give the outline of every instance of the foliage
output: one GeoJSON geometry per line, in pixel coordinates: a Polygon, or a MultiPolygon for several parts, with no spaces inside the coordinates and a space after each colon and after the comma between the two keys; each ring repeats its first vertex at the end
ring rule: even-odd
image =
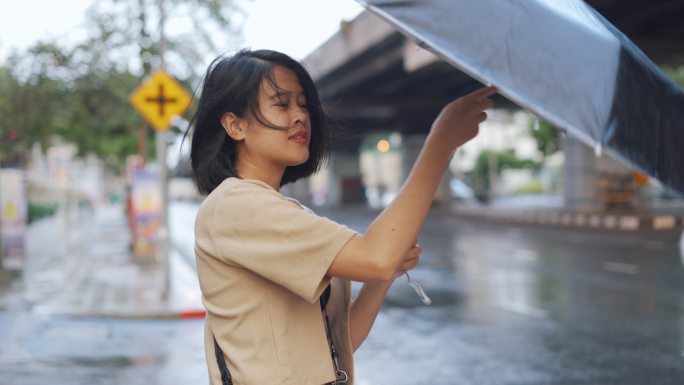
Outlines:
{"type": "Polygon", "coordinates": [[[489,169],[491,161],[490,159],[491,155],[495,158],[496,172],[500,173],[502,169],[531,169],[537,171],[540,169],[541,165],[539,162],[528,159],[521,159],[517,157],[513,151],[504,151],[498,152],[490,150],[484,150],[479,153],[474,170],[474,174],[486,177],[489,173],[489,169]]]}
{"type": "MultiPolygon", "coordinates": [[[[168,31],[162,45],[159,34],[159,0],[103,0],[95,3],[87,12],[86,38],[75,44],[68,46],[49,41],[39,42],[25,52],[16,53],[0,66],[0,163],[22,163],[27,150],[36,142],[46,149],[54,137],[58,136],[77,145],[81,156],[92,152],[113,169],[119,169],[125,161],[126,156],[138,152],[141,120],[138,114],[129,104],[129,96],[149,72],[161,66],[160,49],[164,47],[167,71],[181,78],[186,88],[192,89],[206,63],[202,54],[214,54],[216,50],[215,36],[239,37],[238,26],[244,16],[236,5],[236,0],[165,0],[167,24],[180,25],[183,18],[190,27],[184,32],[168,31]]],[[[154,149],[153,130],[147,129],[147,152],[152,153],[154,149]]]]}
{"type": "Polygon", "coordinates": [[[665,67],[664,70],[667,75],[673,80],[681,86],[684,87],[684,66],[681,66],[677,67],[665,67]]]}
{"type": "Polygon", "coordinates": [[[140,125],[140,119],[128,103],[128,96],[140,81],[139,77],[127,71],[120,72],[115,69],[108,71],[96,70],[79,72],[71,54],[62,48],[51,44],[40,44],[33,47],[26,56],[15,58],[14,68],[3,68],[0,75],[3,79],[0,97],[0,109],[3,118],[0,124],[2,135],[12,140],[3,141],[1,157],[5,162],[23,159],[17,153],[38,142],[45,150],[54,137],[58,136],[77,145],[81,155],[92,153],[103,159],[113,170],[121,167],[126,156],[137,151],[137,130],[140,125]],[[17,71],[15,68],[29,69],[29,72],[17,71]]]}
{"type": "Polygon", "coordinates": [[[211,57],[215,56],[220,47],[228,46],[241,36],[241,25],[246,17],[236,0],[164,0],[165,27],[163,40],[160,27],[160,0],[105,0],[96,2],[88,9],[86,22],[91,34],[80,46],[90,61],[109,68],[116,67],[120,69],[124,67],[141,70],[145,75],[162,66],[160,53],[164,51],[164,65],[170,72],[179,77],[196,81],[206,65],[207,54],[211,57]]]}
{"type": "Polygon", "coordinates": [[[537,121],[532,121],[532,124],[529,128],[530,135],[536,140],[538,149],[544,158],[560,150],[560,137],[556,128],[546,121],[540,119],[537,121]]]}
{"type": "Polygon", "coordinates": [[[535,179],[524,185],[518,187],[512,191],[512,195],[538,194],[544,193],[544,187],[541,181],[537,179],[535,179]]]}
{"type": "Polygon", "coordinates": [[[28,224],[30,224],[41,219],[52,216],[57,212],[58,206],[57,202],[49,203],[39,203],[29,202],[28,207],[28,224]]]}
{"type": "Polygon", "coordinates": [[[541,163],[530,159],[521,159],[517,157],[513,151],[506,151],[498,152],[490,150],[483,150],[478,155],[475,166],[470,176],[470,182],[476,190],[480,193],[489,189],[489,181],[490,165],[495,165],[497,174],[500,174],[503,169],[530,169],[536,171],[541,169],[541,163]]]}

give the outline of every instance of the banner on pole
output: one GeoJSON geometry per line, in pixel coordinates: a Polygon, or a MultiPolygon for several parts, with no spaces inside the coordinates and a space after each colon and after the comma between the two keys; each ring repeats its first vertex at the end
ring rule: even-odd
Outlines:
{"type": "Polygon", "coordinates": [[[24,182],[24,171],[17,169],[0,169],[0,238],[2,262],[2,267],[7,270],[19,270],[23,267],[23,263],[25,255],[25,240],[27,217],[27,205],[26,192],[24,182]]]}
{"type": "Polygon", "coordinates": [[[157,254],[157,246],[162,217],[162,209],[160,185],[158,174],[145,169],[138,169],[133,171],[132,196],[132,214],[135,220],[133,234],[133,252],[137,257],[148,258],[156,258],[157,254]]]}

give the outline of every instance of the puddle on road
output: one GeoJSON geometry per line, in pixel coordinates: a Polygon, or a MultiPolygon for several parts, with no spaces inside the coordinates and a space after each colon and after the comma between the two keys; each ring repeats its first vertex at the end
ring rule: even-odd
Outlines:
{"type": "MultiPolygon", "coordinates": [[[[143,366],[141,365],[137,365],[132,357],[120,356],[108,356],[104,357],[71,357],[66,359],[65,363],[71,366],[84,367],[114,368],[124,368],[134,366],[143,366]]],[[[153,363],[157,360],[149,360],[153,363]]]]}
{"type": "Polygon", "coordinates": [[[103,341],[108,339],[111,335],[111,330],[106,325],[94,324],[80,324],[76,325],[59,325],[48,328],[44,333],[44,337],[49,340],[66,340],[89,341],[103,341]]]}

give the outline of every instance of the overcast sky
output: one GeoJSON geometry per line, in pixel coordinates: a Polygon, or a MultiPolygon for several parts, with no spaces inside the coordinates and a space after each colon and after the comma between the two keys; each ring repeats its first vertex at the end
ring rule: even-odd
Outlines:
{"type": "MultiPolygon", "coordinates": [[[[253,48],[268,48],[282,51],[297,59],[302,59],[338,30],[341,20],[349,20],[358,15],[362,8],[355,0],[254,0],[245,7],[250,14],[244,29],[245,41],[243,45],[253,48]]],[[[77,30],[84,20],[84,12],[94,0],[64,0],[60,1],[48,0],[0,0],[0,61],[4,60],[12,48],[23,49],[42,38],[59,37],[60,40],[78,40],[81,36],[77,30]]]]}

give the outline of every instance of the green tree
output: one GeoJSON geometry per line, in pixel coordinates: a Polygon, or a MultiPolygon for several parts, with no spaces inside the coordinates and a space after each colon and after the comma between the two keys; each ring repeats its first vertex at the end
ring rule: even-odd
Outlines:
{"type": "Polygon", "coordinates": [[[0,67],[0,161],[12,163],[16,163],[16,150],[19,143],[19,134],[18,125],[16,121],[17,115],[15,112],[15,101],[20,86],[18,81],[10,69],[6,67],[0,67]]]}
{"type": "Polygon", "coordinates": [[[549,123],[547,121],[535,118],[539,120],[533,120],[528,130],[530,134],[536,141],[538,150],[540,151],[544,159],[548,156],[560,150],[560,138],[558,132],[558,130],[549,123]]]}
{"type": "Polygon", "coordinates": [[[206,65],[206,60],[216,55],[218,48],[229,46],[241,37],[242,24],[246,17],[236,0],[164,0],[165,27],[163,41],[161,36],[160,0],[102,0],[94,3],[87,12],[86,23],[91,35],[80,47],[93,63],[109,68],[125,66],[144,75],[161,66],[160,52],[163,47],[165,55],[165,65],[175,76],[193,81],[197,79],[206,65]]]}
{"type": "Polygon", "coordinates": [[[478,196],[486,196],[490,188],[489,178],[490,172],[490,168],[493,164],[496,170],[492,170],[498,174],[505,169],[529,169],[537,171],[541,168],[541,163],[530,159],[524,159],[518,158],[512,150],[504,151],[483,150],[477,155],[475,166],[470,175],[470,183],[476,191],[478,196]]]}

